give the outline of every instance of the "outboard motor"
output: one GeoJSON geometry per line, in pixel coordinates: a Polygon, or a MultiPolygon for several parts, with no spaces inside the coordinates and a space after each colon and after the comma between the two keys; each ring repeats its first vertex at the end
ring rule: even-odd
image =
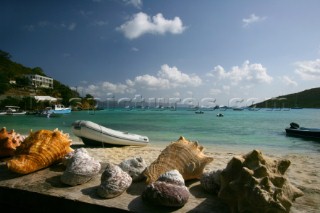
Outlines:
{"type": "Polygon", "coordinates": [[[290,124],[290,128],[295,129],[296,129],[300,128],[299,124],[293,122],[291,123],[290,124]]]}

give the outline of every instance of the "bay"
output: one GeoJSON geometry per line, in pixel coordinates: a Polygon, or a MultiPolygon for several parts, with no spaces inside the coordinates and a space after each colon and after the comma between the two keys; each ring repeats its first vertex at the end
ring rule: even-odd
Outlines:
{"type": "Polygon", "coordinates": [[[48,129],[52,130],[56,128],[70,134],[71,140],[82,141],[72,133],[72,123],[77,120],[89,120],[109,128],[148,136],[152,145],[164,147],[181,136],[193,141],[197,141],[207,149],[212,150],[216,148],[220,148],[240,150],[246,150],[259,149],[271,153],[320,153],[320,143],[316,141],[286,136],[285,129],[292,122],[297,122],[300,126],[320,128],[320,109],[292,109],[288,111],[270,111],[263,109],[256,111],[251,111],[247,110],[239,111],[230,110],[222,111],[217,110],[211,111],[206,111],[202,114],[196,114],[194,111],[184,110],[171,111],[167,110],[160,111],[150,110],[127,110],[119,109],[115,110],[107,109],[98,111],[74,111],[69,114],[58,117],[47,118],[30,115],[0,116],[0,126],[5,127],[9,130],[13,129],[21,134],[27,135],[30,130],[48,129]],[[217,117],[216,113],[223,113],[224,117],[217,117]]]}

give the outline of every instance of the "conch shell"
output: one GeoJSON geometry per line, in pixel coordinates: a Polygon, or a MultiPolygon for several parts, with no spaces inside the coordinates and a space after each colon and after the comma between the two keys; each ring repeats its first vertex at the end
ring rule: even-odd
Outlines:
{"type": "Polygon", "coordinates": [[[0,157],[8,157],[13,156],[15,152],[17,147],[21,145],[25,138],[18,133],[17,133],[13,130],[12,130],[8,132],[6,129],[6,127],[3,127],[0,131],[0,157]]]}
{"type": "Polygon", "coordinates": [[[82,148],[78,148],[80,149],[77,149],[73,152],[68,153],[63,160],[64,160],[66,165],[66,169],[62,175],[61,176],[60,180],[64,183],[71,186],[79,185],[85,183],[89,181],[95,176],[98,174],[101,168],[101,164],[96,160],[92,157],[89,154],[86,149],[82,148]]]}
{"type": "Polygon", "coordinates": [[[187,140],[181,136],[177,141],[173,142],[165,148],[154,162],[146,168],[144,174],[147,178],[146,182],[148,183],[155,182],[161,174],[176,169],[183,176],[184,180],[196,179],[200,178],[206,165],[214,160],[212,159],[214,158],[206,156],[203,152],[203,146],[201,146],[196,142],[192,142],[187,140]]]}
{"type": "Polygon", "coordinates": [[[21,174],[27,174],[47,167],[51,165],[56,162],[60,161],[64,156],[74,150],[70,147],[71,141],[68,134],[63,133],[57,129],[53,130],[39,130],[35,132],[31,132],[24,141],[17,149],[13,158],[8,161],[7,164],[8,169],[14,172],[21,174]]]}
{"type": "Polygon", "coordinates": [[[278,212],[285,213],[289,212],[294,200],[303,195],[303,192],[291,184],[285,174],[286,171],[290,165],[290,161],[285,159],[277,160],[264,156],[260,150],[254,150],[251,152],[242,156],[235,157],[230,161],[225,169],[221,171],[220,180],[221,188],[218,194],[219,198],[230,206],[231,212],[259,212],[263,213],[274,212],[278,212]]]}
{"type": "Polygon", "coordinates": [[[185,184],[184,180],[181,174],[176,170],[171,170],[159,176],[158,180],[148,185],[145,189],[142,194],[142,199],[148,202],[150,202],[156,205],[159,205],[173,207],[180,207],[184,206],[187,202],[189,198],[189,191],[185,184]]]}

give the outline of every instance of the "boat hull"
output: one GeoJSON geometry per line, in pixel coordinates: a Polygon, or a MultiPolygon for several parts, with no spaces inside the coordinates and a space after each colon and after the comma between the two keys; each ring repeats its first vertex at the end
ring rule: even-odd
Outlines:
{"type": "Polygon", "coordinates": [[[83,143],[88,146],[102,146],[106,145],[125,146],[131,145],[136,146],[144,146],[148,145],[149,141],[148,137],[140,135],[123,132],[107,128],[103,126],[97,124],[90,121],[78,120],[73,123],[72,126],[73,133],[78,137],[82,139],[83,143]]]}
{"type": "Polygon", "coordinates": [[[320,139],[320,129],[304,128],[296,128],[298,129],[290,128],[285,128],[287,135],[301,137],[307,138],[311,138],[320,139]]]}

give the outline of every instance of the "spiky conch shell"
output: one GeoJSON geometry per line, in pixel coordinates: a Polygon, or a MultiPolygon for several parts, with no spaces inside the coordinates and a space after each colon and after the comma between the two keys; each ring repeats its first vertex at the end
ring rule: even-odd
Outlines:
{"type": "Polygon", "coordinates": [[[65,134],[57,129],[53,130],[39,130],[35,132],[30,132],[30,133],[22,144],[17,149],[12,159],[7,162],[7,166],[9,170],[20,174],[27,174],[47,167],[63,159],[64,156],[74,150],[70,147],[71,141],[68,134],[65,134]]]}
{"type": "Polygon", "coordinates": [[[13,156],[18,146],[20,146],[22,142],[23,142],[25,138],[21,135],[13,130],[12,130],[8,132],[5,126],[0,131],[0,157],[8,157],[13,156]]]}
{"type": "Polygon", "coordinates": [[[278,213],[286,213],[290,212],[290,208],[296,198],[303,196],[303,192],[290,183],[289,179],[284,175],[290,165],[290,161],[285,159],[277,160],[264,156],[260,150],[254,150],[253,151],[245,155],[235,157],[231,160],[229,162],[227,166],[221,173],[220,177],[221,187],[218,194],[219,198],[230,206],[231,212],[256,212],[267,213],[271,212],[278,213]]]}
{"type": "Polygon", "coordinates": [[[178,170],[185,180],[198,179],[200,178],[206,165],[214,160],[212,159],[214,158],[206,156],[203,152],[203,146],[198,145],[198,142],[194,142],[186,140],[182,135],[178,140],[173,142],[164,149],[155,161],[148,166],[144,172],[144,174],[147,178],[146,182],[148,183],[155,182],[161,174],[175,169],[178,170]]]}

